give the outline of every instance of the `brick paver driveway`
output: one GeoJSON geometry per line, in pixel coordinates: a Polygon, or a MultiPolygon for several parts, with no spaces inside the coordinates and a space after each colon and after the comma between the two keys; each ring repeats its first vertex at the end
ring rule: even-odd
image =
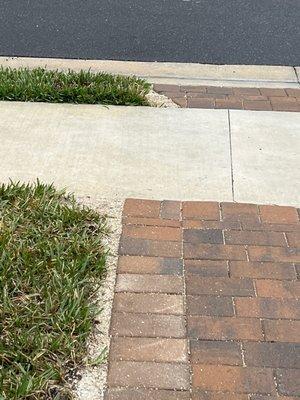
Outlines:
{"type": "Polygon", "coordinates": [[[299,279],[300,267],[300,244],[299,216],[295,207],[259,206],[252,204],[201,202],[164,202],[141,200],[127,200],[124,207],[123,232],[119,250],[120,254],[111,328],[112,338],[106,400],[300,400],[300,284],[299,279]]]}

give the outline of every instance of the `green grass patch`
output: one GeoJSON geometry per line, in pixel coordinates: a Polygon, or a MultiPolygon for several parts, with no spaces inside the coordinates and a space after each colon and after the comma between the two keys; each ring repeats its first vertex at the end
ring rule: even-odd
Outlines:
{"type": "Polygon", "coordinates": [[[144,80],[133,77],[128,77],[103,73],[94,73],[87,71],[74,72],[74,71],[63,72],[57,71],[49,71],[42,68],[38,68],[31,70],[26,68],[16,69],[0,67],[0,100],[12,101],[64,103],[89,104],[122,105],[148,105],[146,95],[150,89],[150,84],[144,80]]]}
{"type": "Polygon", "coordinates": [[[38,182],[33,185],[16,184],[12,183],[0,186],[0,349],[0,399],[57,399],[68,399],[72,397],[65,384],[71,373],[84,363],[87,339],[92,329],[95,315],[99,311],[95,303],[95,293],[105,272],[105,263],[107,252],[102,240],[107,234],[106,218],[89,208],[78,205],[73,197],[55,189],[52,185],[44,185],[38,182]]]}

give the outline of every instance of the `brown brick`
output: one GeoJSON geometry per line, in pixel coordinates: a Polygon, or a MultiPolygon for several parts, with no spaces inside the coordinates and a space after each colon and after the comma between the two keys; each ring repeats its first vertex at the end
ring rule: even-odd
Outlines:
{"type": "Polygon", "coordinates": [[[233,203],[221,203],[221,207],[223,220],[228,221],[226,220],[231,220],[243,222],[260,222],[259,217],[258,211],[258,207],[257,206],[253,204],[233,203]]]}
{"type": "Polygon", "coordinates": [[[296,279],[296,275],[294,267],[292,263],[283,263],[261,262],[252,262],[234,261],[230,261],[230,275],[233,277],[266,278],[284,280],[289,280],[296,279]]]}
{"type": "Polygon", "coordinates": [[[124,388],[110,388],[105,395],[104,400],[190,400],[189,391],[160,390],[152,389],[124,388]]]}
{"type": "Polygon", "coordinates": [[[181,202],[177,201],[162,201],[161,208],[160,217],[164,219],[171,219],[180,220],[181,216],[181,202]]]}
{"type": "Polygon", "coordinates": [[[213,87],[207,87],[207,93],[212,94],[221,94],[228,95],[233,94],[233,88],[227,87],[215,87],[211,86],[213,87]]]}
{"type": "Polygon", "coordinates": [[[120,256],[118,262],[118,272],[121,273],[153,274],[166,275],[172,275],[181,276],[183,271],[183,264],[182,260],[173,258],[148,257],[134,256],[120,256]]]}
{"type": "Polygon", "coordinates": [[[116,293],[114,299],[113,308],[114,306],[114,311],[133,313],[147,313],[170,314],[183,314],[183,299],[181,295],[175,295],[143,293],[116,293]]]}
{"type": "Polygon", "coordinates": [[[295,208],[286,206],[266,205],[260,205],[259,208],[262,222],[265,223],[269,223],[276,224],[274,223],[283,224],[290,224],[297,223],[299,222],[297,210],[295,208]]]}
{"type": "Polygon", "coordinates": [[[183,281],[181,277],[175,276],[156,275],[136,274],[119,274],[117,278],[116,288],[115,291],[118,292],[134,292],[139,293],[143,292],[179,294],[183,292],[183,281]]]}
{"type": "Polygon", "coordinates": [[[260,91],[262,94],[263,95],[269,97],[287,97],[287,94],[285,90],[284,89],[274,88],[276,89],[268,88],[261,88],[260,91]]]}
{"type": "Polygon", "coordinates": [[[232,230],[224,232],[225,239],[225,243],[232,244],[244,244],[255,245],[276,246],[286,246],[285,237],[284,239],[283,233],[279,232],[255,231],[239,231],[232,230]]]}
{"type": "Polygon", "coordinates": [[[212,94],[197,92],[187,92],[186,94],[187,98],[207,98],[215,100],[218,99],[226,99],[227,96],[223,94],[212,94]]]}
{"type": "Polygon", "coordinates": [[[212,340],[262,340],[263,338],[260,321],[258,319],[248,318],[222,317],[194,316],[188,316],[188,337],[201,339],[212,340]]]}
{"type": "Polygon", "coordinates": [[[187,362],[187,339],[143,338],[114,337],[111,342],[110,353],[110,359],[116,361],[141,361],[164,362],[179,362],[183,363],[187,362]]]}
{"type": "Polygon", "coordinates": [[[135,239],[126,237],[122,237],[120,241],[119,250],[119,255],[126,255],[153,256],[166,257],[181,258],[181,242],[165,241],[160,241],[139,239],[135,239]]]}
{"type": "Polygon", "coordinates": [[[241,365],[243,364],[240,344],[235,342],[213,341],[206,341],[190,340],[191,362],[193,364],[208,364],[237,365],[241,365]]]}
{"type": "Polygon", "coordinates": [[[188,259],[200,259],[223,260],[246,260],[246,254],[244,246],[230,245],[222,245],[200,244],[184,243],[184,257],[188,259]]]}
{"type": "Polygon", "coordinates": [[[270,101],[257,101],[251,100],[253,101],[247,100],[245,100],[244,103],[244,108],[247,110],[272,110],[271,104],[270,101]]]}
{"type": "Polygon", "coordinates": [[[179,85],[165,84],[154,84],[153,89],[154,91],[159,92],[178,92],[180,91],[180,87],[179,85]]]}
{"type": "Polygon", "coordinates": [[[243,101],[237,98],[232,98],[230,99],[216,99],[215,104],[216,104],[216,108],[221,109],[243,109],[243,101]]]}
{"type": "MultiPolygon", "coordinates": [[[[249,400],[247,395],[245,394],[238,394],[230,392],[221,392],[223,393],[217,392],[197,390],[197,389],[193,391],[192,396],[192,400],[249,400]]],[[[288,400],[290,399],[285,399],[288,400]]]]}
{"type": "Polygon", "coordinates": [[[213,98],[188,98],[187,101],[187,107],[192,108],[207,108],[209,109],[214,108],[215,104],[215,102],[213,98]]]}
{"type": "Polygon", "coordinates": [[[154,240],[158,240],[165,241],[163,240],[176,241],[181,241],[181,228],[169,227],[147,226],[124,225],[122,232],[123,237],[128,237],[140,239],[154,240]]]}
{"type": "Polygon", "coordinates": [[[264,297],[291,298],[300,298],[300,282],[285,281],[267,280],[256,280],[255,283],[258,298],[259,297],[264,297]]]}
{"type": "Polygon", "coordinates": [[[259,224],[261,223],[242,222],[242,227],[244,230],[261,231],[267,231],[288,232],[292,232],[299,231],[300,224],[277,224],[267,223],[259,224]]]}
{"type": "Polygon", "coordinates": [[[295,97],[300,97],[300,90],[298,89],[285,89],[288,95],[288,96],[295,97]]]}
{"type": "Polygon", "coordinates": [[[219,204],[215,202],[203,202],[189,201],[185,201],[187,202],[183,202],[183,207],[182,214],[184,219],[196,219],[208,221],[208,220],[212,220],[217,221],[220,219],[219,212],[219,204]]]}
{"type": "Polygon", "coordinates": [[[289,246],[294,247],[300,247],[300,232],[294,232],[290,233],[286,233],[287,239],[289,246]]]}
{"type": "Polygon", "coordinates": [[[277,371],[276,372],[276,377],[278,384],[278,390],[280,394],[290,396],[300,396],[300,369],[288,369],[284,370],[282,369],[277,371]]]}
{"type": "Polygon", "coordinates": [[[160,218],[152,218],[132,217],[124,217],[122,220],[123,225],[131,225],[152,226],[163,226],[176,227],[180,227],[181,225],[180,221],[164,219],[160,218]]]}
{"type": "Polygon", "coordinates": [[[289,101],[283,101],[279,102],[275,101],[271,101],[271,103],[273,110],[278,111],[287,111],[296,112],[300,111],[300,101],[295,102],[289,101]]]}
{"type": "Polygon", "coordinates": [[[193,365],[193,386],[198,387],[204,390],[226,391],[246,393],[260,393],[265,394],[270,393],[270,394],[275,392],[275,385],[273,377],[272,369],[230,366],[216,365],[193,365]]]}
{"type": "Polygon", "coordinates": [[[186,108],[188,105],[187,100],[184,95],[183,97],[182,95],[182,97],[176,96],[175,95],[171,97],[172,101],[176,104],[183,108],[186,108]]]}
{"type": "Polygon", "coordinates": [[[150,337],[168,337],[181,338],[186,336],[185,328],[185,321],[182,316],[174,315],[143,314],[113,313],[111,323],[111,335],[116,336],[150,337]]]}
{"type": "Polygon", "coordinates": [[[300,319],[300,300],[288,299],[259,298],[235,298],[235,303],[237,315],[243,317],[268,318],[273,318],[300,319]]]}
{"type": "Polygon", "coordinates": [[[183,233],[183,239],[185,242],[194,243],[204,243],[219,244],[223,243],[223,237],[222,230],[210,229],[204,229],[200,230],[194,229],[185,229],[183,233]]]}
{"type": "Polygon", "coordinates": [[[232,229],[241,229],[241,223],[238,221],[231,220],[227,221],[211,221],[191,220],[184,220],[182,223],[183,228],[188,229],[225,229],[223,230],[232,229]]]}
{"type": "Polygon", "coordinates": [[[268,101],[269,99],[268,97],[260,95],[239,95],[239,98],[243,100],[256,101],[268,101]]]}
{"type": "Polygon", "coordinates": [[[245,279],[223,277],[204,277],[193,275],[188,275],[186,279],[186,289],[188,294],[201,295],[205,294],[208,295],[235,296],[254,296],[255,294],[253,283],[254,282],[250,279],[245,278],[245,279]]]}
{"type": "Polygon", "coordinates": [[[259,395],[250,395],[250,396],[249,400],[299,400],[298,398],[294,397],[279,396],[259,395]]]}
{"type": "Polygon", "coordinates": [[[202,93],[206,93],[207,87],[205,86],[183,85],[179,88],[181,88],[181,91],[188,92],[202,93]]]}
{"type": "Polygon", "coordinates": [[[115,386],[142,387],[146,388],[172,389],[189,389],[189,370],[188,366],[184,364],[162,363],[140,362],[121,361],[117,362],[110,362],[110,366],[108,374],[108,386],[115,386]]]}
{"type": "Polygon", "coordinates": [[[187,314],[190,315],[215,316],[234,316],[233,303],[230,297],[223,298],[225,297],[209,296],[187,296],[187,314]]]}
{"type": "Polygon", "coordinates": [[[160,207],[160,203],[161,202],[152,200],[134,199],[126,199],[124,206],[123,212],[123,216],[142,217],[156,218],[159,217],[160,207]]]}
{"type": "Polygon", "coordinates": [[[256,96],[260,96],[261,94],[260,89],[256,88],[233,88],[234,94],[237,95],[245,95],[256,96]]]}
{"type": "Polygon", "coordinates": [[[227,277],[228,275],[228,269],[227,262],[225,261],[202,260],[185,260],[184,265],[185,263],[185,268],[186,274],[196,274],[200,276],[212,276],[210,277],[216,276],[214,277],[220,276],[227,277]]]}
{"type": "Polygon", "coordinates": [[[263,324],[265,332],[265,337],[267,341],[283,342],[300,343],[300,321],[278,320],[264,320],[263,324]]]}
{"type": "Polygon", "coordinates": [[[275,247],[249,246],[248,251],[249,257],[251,261],[275,262],[300,262],[300,249],[289,247],[286,248],[282,247],[275,247]]]}
{"type": "Polygon", "coordinates": [[[258,343],[248,342],[243,344],[245,362],[247,366],[269,367],[280,368],[300,368],[300,346],[295,344],[285,343],[258,343]]]}

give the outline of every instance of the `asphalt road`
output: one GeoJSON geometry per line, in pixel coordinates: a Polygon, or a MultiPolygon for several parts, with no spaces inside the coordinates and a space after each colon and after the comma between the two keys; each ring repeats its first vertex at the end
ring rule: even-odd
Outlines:
{"type": "Polygon", "coordinates": [[[0,55],[66,58],[103,59],[147,61],[192,62],[222,64],[245,64],[300,65],[300,0],[0,0],[0,55]]]}

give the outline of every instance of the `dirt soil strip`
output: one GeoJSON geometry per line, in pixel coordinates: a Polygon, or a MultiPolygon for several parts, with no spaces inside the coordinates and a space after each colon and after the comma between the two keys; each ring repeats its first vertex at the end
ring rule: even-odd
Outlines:
{"type": "Polygon", "coordinates": [[[300,363],[300,226],[298,209],[291,207],[234,203],[157,201],[127,199],[123,211],[123,223],[112,317],[110,329],[111,340],[106,400],[217,400],[300,399],[300,363]]]}

